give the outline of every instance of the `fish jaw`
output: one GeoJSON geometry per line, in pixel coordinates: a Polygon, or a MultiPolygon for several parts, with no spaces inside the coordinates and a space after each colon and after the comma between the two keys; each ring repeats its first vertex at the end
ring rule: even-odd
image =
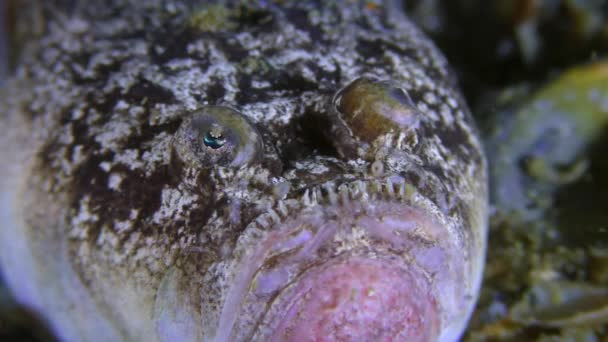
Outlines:
{"type": "Polygon", "coordinates": [[[469,279],[461,279],[466,272],[461,238],[449,232],[454,231],[440,223],[430,213],[405,203],[378,199],[358,201],[347,200],[345,195],[340,202],[326,205],[313,205],[302,209],[297,215],[288,217],[267,230],[261,230],[259,225],[250,225],[237,245],[232,285],[226,293],[214,340],[297,340],[309,334],[330,340],[341,340],[348,336],[417,341],[435,340],[456,321],[453,317],[468,317],[475,299],[467,296],[469,279]]]}
{"type": "Polygon", "coordinates": [[[428,293],[428,284],[417,274],[393,265],[389,261],[368,258],[350,257],[345,260],[336,262],[321,269],[313,269],[299,283],[287,301],[291,305],[287,307],[282,316],[274,318],[276,326],[269,340],[276,341],[313,339],[335,341],[353,339],[396,339],[412,341],[430,341],[436,339],[438,332],[438,319],[436,303],[432,294],[428,293]]]}

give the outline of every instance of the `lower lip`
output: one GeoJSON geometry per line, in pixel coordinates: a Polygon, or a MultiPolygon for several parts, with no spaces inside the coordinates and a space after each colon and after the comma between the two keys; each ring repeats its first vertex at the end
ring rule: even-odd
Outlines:
{"type": "Polygon", "coordinates": [[[425,212],[402,203],[380,201],[360,202],[352,201],[345,205],[320,205],[308,208],[265,230],[246,231],[236,250],[238,264],[225,300],[215,340],[225,340],[233,336],[235,340],[248,339],[273,341],[294,340],[314,340],[319,341],[350,340],[339,336],[368,336],[370,340],[431,340],[444,330],[444,321],[461,312],[464,286],[462,276],[464,260],[457,236],[425,212]]]}
{"type": "Polygon", "coordinates": [[[276,341],[345,341],[349,340],[400,341],[430,341],[436,339],[439,325],[436,304],[427,281],[421,275],[393,264],[389,261],[353,256],[340,261],[335,260],[309,270],[294,288],[281,296],[286,305],[279,316],[269,319],[275,327],[267,340],[276,341]]]}

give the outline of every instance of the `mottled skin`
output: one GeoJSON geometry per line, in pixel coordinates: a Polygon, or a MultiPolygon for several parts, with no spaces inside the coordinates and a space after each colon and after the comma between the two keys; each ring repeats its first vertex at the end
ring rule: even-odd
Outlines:
{"type": "MultiPolygon", "coordinates": [[[[437,294],[442,340],[456,339],[464,327],[477,295],[485,248],[487,204],[485,162],[470,115],[446,63],[434,46],[394,6],[347,2],[261,2],[255,5],[218,7],[175,1],[113,1],[98,4],[86,1],[65,4],[33,6],[48,17],[43,35],[24,45],[16,75],[2,91],[1,184],[2,194],[1,265],[17,299],[42,313],[57,334],[66,340],[153,340],[177,338],[206,340],[262,338],[251,329],[265,324],[259,313],[241,314],[236,322],[222,323],[225,303],[243,265],[263,239],[282,228],[281,222],[302,212],[333,203],[340,184],[352,185],[347,195],[360,207],[376,201],[398,201],[449,233],[419,243],[438,247],[446,238],[462,261],[445,261],[456,290],[457,311],[449,311],[443,294],[437,294]],[[240,168],[185,163],[175,156],[174,137],[185,115],[205,105],[225,105],[238,110],[256,125],[263,138],[264,148],[260,162],[240,168]],[[409,96],[419,111],[419,123],[409,131],[386,131],[371,142],[355,135],[346,143],[333,127],[339,122],[329,108],[336,92],[361,76],[396,82],[409,96]],[[210,26],[191,19],[203,11],[222,11],[227,19],[210,26]],[[234,332],[228,337],[217,332],[234,324],[234,332]]],[[[340,247],[345,254],[368,237],[352,237],[340,247]]]]}

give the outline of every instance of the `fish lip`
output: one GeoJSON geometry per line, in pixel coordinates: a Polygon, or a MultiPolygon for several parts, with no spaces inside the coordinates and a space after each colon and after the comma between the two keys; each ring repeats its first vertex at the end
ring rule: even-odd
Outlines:
{"type": "MultiPolygon", "coordinates": [[[[410,255],[420,249],[437,247],[441,252],[441,258],[447,259],[446,243],[438,244],[440,233],[446,229],[434,220],[434,216],[414,205],[410,201],[412,194],[406,188],[406,181],[400,176],[394,175],[383,179],[361,180],[341,183],[329,182],[305,190],[301,198],[297,200],[289,199],[281,201],[267,213],[261,215],[247,226],[237,245],[233,262],[234,270],[232,284],[227,290],[222,311],[220,315],[215,336],[217,341],[229,339],[244,340],[252,338],[265,328],[263,320],[267,315],[264,311],[270,308],[269,301],[280,296],[283,289],[306,271],[301,269],[277,292],[271,292],[255,297],[252,289],[268,259],[287,252],[289,248],[280,251],[277,241],[302,227],[298,225],[290,229],[287,225],[291,220],[300,219],[319,224],[323,221],[321,217],[313,215],[327,214],[332,211],[335,218],[346,217],[355,213],[359,219],[374,219],[371,212],[352,210],[341,216],[339,211],[356,207],[373,210],[383,210],[382,206],[395,207],[417,217],[418,222],[423,222],[435,232],[435,236],[428,236],[428,231],[411,229],[411,234],[406,237],[410,243],[410,250],[406,251],[405,244],[396,248],[375,252],[383,257],[397,258],[404,263],[415,263],[417,259],[410,255]],[[256,246],[252,251],[251,246],[256,246]]],[[[308,264],[309,268],[328,262],[333,258],[364,251],[363,245],[343,253],[335,254],[308,264]]],[[[376,242],[394,242],[393,230],[376,229],[376,242]]],[[[425,261],[427,265],[420,265],[421,273],[430,280],[436,270],[425,261]]],[[[448,274],[447,278],[456,278],[455,274],[448,274]]],[[[367,251],[377,247],[373,244],[367,251]]]]}
{"type": "MultiPolygon", "coordinates": [[[[416,319],[422,322],[420,330],[426,330],[426,334],[434,338],[438,335],[439,323],[436,300],[432,293],[429,280],[423,275],[424,271],[415,265],[403,264],[397,255],[390,253],[381,253],[373,256],[367,256],[361,253],[344,253],[314,265],[303,272],[292,282],[287,285],[271,302],[266,313],[256,327],[252,340],[276,341],[285,339],[284,333],[288,333],[299,324],[294,324],[293,319],[298,317],[300,310],[306,310],[308,306],[316,307],[322,300],[313,294],[320,289],[322,294],[327,286],[337,288],[328,284],[335,280],[335,269],[347,268],[353,264],[370,264],[381,267],[386,273],[398,273],[402,276],[395,279],[393,274],[392,283],[384,279],[370,283],[364,282],[365,286],[372,285],[374,290],[376,285],[388,291],[381,291],[380,298],[388,292],[393,292],[393,299],[404,298],[413,299],[420,304],[416,309],[421,309],[416,315],[416,319]],[[396,291],[403,296],[396,297],[392,289],[401,287],[401,291],[396,291]]],[[[377,312],[372,311],[372,317],[378,318],[390,316],[392,322],[397,326],[404,327],[399,320],[394,320],[395,316],[393,312],[377,312]]],[[[368,327],[366,323],[355,323],[355,328],[359,329],[364,326],[362,333],[366,333],[368,328],[376,333],[386,333],[383,329],[378,330],[368,327]]],[[[329,316],[322,311],[317,313],[324,315],[323,321],[334,321],[338,316],[332,312],[329,316]]],[[[348,279],[357,281],[356,276],[349,273],[338,276],[338,281],[348,279]]],[[[320,331],[305,333],[318,335],[320,331]]],[[[341,329],[334,325],[335,333],[341,329]]],[[[401,313],[410,309],[401,308],[401,313]]],[[[384,276],[389,276],[384,272],[380,272],[384,276]]],[[[357,300],[357,306],[362,303],[357,300]]],[[[316,317],[311,317],[313,322],[316,317]]]]}

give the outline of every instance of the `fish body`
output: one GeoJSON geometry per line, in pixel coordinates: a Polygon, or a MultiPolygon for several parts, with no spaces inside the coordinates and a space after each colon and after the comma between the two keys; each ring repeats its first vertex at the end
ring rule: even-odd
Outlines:
{"type": "Polygon", "coordinates": [[[487,225],[487,186],[486,163],[470,113],[445,60],[431,42],[391,3],[349,2],[242,2],[136,1],[117,0],[108,2],[54,2],[34,5],[45,19],[44,32],[22,47],[20,66],[2,90],[2,141],[0,259],[2,271],[18,301],[40,313],[61,340],[190,340],[194,341],[371,340],[456,340],[462,334],[477,298],[484,261],[487,225]]]}

